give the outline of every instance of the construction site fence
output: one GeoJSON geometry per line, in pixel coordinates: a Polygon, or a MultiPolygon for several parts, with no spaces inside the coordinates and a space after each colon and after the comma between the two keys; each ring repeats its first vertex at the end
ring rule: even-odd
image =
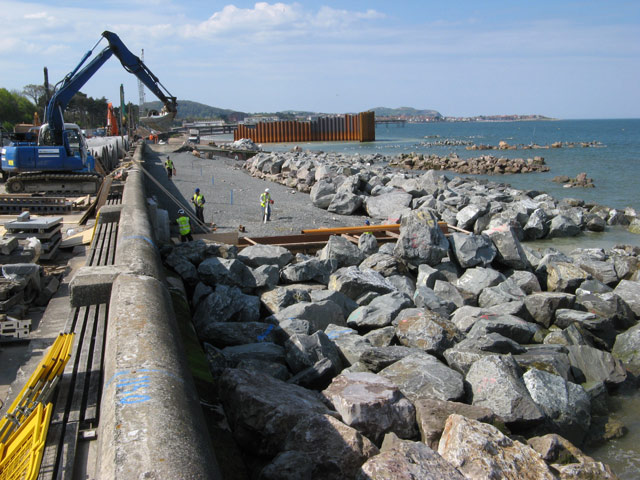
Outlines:
{"type": "Polygon", "coordinates": [[[370,111],[352,115],[346,114],[341,116],[323,117],[309,121],[301,121],[297,120],[285,121],[261,122],[254,125],[239,125],[234,133],[234,140],[245,138],[251,139],[254,143],[278,143],[320,141],[354,141],[367,142],[375,140],[375,113],[370,111]]]}

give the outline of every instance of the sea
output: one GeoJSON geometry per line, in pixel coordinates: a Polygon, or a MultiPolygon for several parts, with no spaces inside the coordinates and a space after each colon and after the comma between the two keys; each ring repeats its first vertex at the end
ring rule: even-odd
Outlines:
{"type": "MultiPolygon", "coordinates": [[[[629,206],[640,213],[640,197],[638,193],[640,174],[640,119],[608,119],[604,120],[569,120],[490,122],[441,122],[433,123],[377,124],[375,142],[313,142],[296,144],[304,150],[366,155],[378,153],[390,156],[411,152],[444,156],[453,152],[464,158],[488,155],[510,158],[524,158],[543,157],[551,171],[540,173],[471,176],[510,185],[519,189],[545,192],[556,198],[577,198],[591,204],[597,204],[623,210],[629,206]],[[498,145],[501,140],[511,145],[550,145],[556,142],[563,142],[562,148],[471,151],[466,149],[466,143],[490,145],[498,145]],[[583,172],[594,181],[595,188],[565,188],[560,184],[552,181],[553,177],[564,175],[573,178],[583,172]],[[455,145],[439,146],[447,140],[455,145]],[[582,148],[582,142],[591,146],[582,148]]],[[[620,479],[640,479],[640,390],[615,394],[611,401],[611,409],[626,425],[628,432],[623,438],[611,441],[604,446],[585,450],[589,455],[610,465],[620,479]]],[[[535,242],[530,246],[539,247],[551,246],[569,252],[576,247],[595,248],[610,248],[619,244],[640,245],[640,235],[633,234],[621,227],[611,227],[602,233],[588,233],[569,239],[535,242]]],[[[262,146],[265,151],[287,151],[296,145],[289,144],[266,144],[262,146]]],[[[442,172],[452,177],[457,174],[442,172]]]]}

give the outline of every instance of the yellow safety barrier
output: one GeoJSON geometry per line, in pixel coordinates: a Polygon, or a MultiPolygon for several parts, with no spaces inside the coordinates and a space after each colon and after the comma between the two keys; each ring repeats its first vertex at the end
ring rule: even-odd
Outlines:
{"type": "Polygon", "coordinates": [[[71,355],[71,350],[74,334],[60,334],[40,363],[10,407],[5,415],[0,421],[0,442],[7,442],[12,433],[21,426],[38,404],[45,403],[57,384],[71,355]]]}
{"type": "Polygon", "coordinates": [[[37,478],[53,406],[50,402],[45,408],[42,403],[38,403],[29,417],[9,438],[6,443],[0,443],[0,480],[32,480],[37,478]]]}

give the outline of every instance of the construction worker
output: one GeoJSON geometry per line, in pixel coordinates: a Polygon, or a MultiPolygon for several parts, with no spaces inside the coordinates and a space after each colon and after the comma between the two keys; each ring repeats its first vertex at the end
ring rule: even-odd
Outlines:
{"type": "Polygon", "coordinates": [[[204,197],[200,192],[200,188],[196,188],[193,197],[191,201],[194,205],[197,219],[204,224],[204,205],[206,201],[204,197]]]}
{"type": "Polygon", "coordinates": [[[271,204],[275,203],[271,198],[269,188],[266,188],[264,192],[261,194],[260,199],[262,209],[263,217],[263,222],[270,221],[271,209],[271,204]]]}
{"type": "Polygon", "coordinates": [[[173,174],[174,168],[173,162],[172,161],[168,155],[166,162],[165,163],[165,167],[167,171],[168,178],[171,179],[173,174]]]}
{"type": "Polygon", "coordinates": [[[178,217],[176,221],[178,223],[181,242],[193,241],[193,236],[192,238],[191,231],[190,220],[183,209],[178,210],[178,217]]]}

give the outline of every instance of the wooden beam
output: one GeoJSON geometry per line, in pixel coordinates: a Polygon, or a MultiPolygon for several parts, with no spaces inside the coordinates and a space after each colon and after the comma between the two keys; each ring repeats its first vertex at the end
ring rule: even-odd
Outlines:
{"type": "Polygon", "coordinates": [[[358,233],[382,231],[392,230],[395,231],[399,231],[400,224],[387,224],[385,225],[370,225],[346,227],[311,229],[301,231],[302,234],[330,234],[358,233]]]}
{"type": "Polygon", "coordinates": [[[345,233],[344,232],[341,236],[345,238],[351,242],[357,245],[359,244],[358,238],[355,237],[345,233]]]}

